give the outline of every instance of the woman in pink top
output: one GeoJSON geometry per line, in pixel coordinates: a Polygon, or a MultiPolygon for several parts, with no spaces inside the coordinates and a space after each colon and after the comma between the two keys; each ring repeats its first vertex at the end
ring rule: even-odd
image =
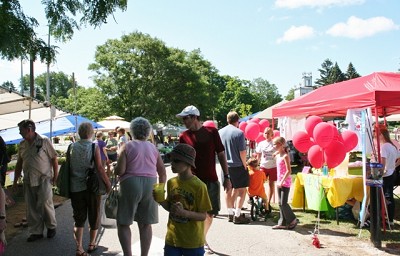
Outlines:
{"type": "Polygon", "coordinates": [[[152,233],[152,229],[151,224],[158,223],[158,205],[154,200],[152,194],[153,184],[157,183],[157,175],[159,183],[165,183],[166,179],[166,171],[162,160],[158,150],[155,145],[147,141],[152,130],[151,126],[148,120],[142,117],[138,117],[131,121],[130,130],[133,134],[133,140],[128,142],[122,146],[115,170],[116,174],[120,176],[120,191],[118,201],[117,223],[118,231],[118,235],[124,256],[132,256],[131,243],[131,232],[130,225],[136,220],[139,229],[141,245],[141,255],[148,255],[151,243],[152,233]]]}
{"type": "Polygon", "coordinates": [[[273,142],[276,152],[275,156],[276,160],[277,170],[277,183],[279,200],[280,216],[279,220],[277,225],[273,226],[273,229],[293,229],[297,226],[297,221],[296,217],[288,203],[288,199],[291,183],[291,170],[290,159],[288,153],[285,139],[282,137],[278,137],[273,140],[273,142]]]}

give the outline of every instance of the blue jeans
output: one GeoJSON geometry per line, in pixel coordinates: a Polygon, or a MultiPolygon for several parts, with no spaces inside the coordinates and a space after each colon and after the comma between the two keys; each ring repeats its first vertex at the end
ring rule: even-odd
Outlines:
{"type": "Polygon", "coordinates": [[[175,247],[171,246],[166,244],[164,248],[164,255],[167,256],[200,256],[204,255],[205,252],[204,247],[195,248],[185,249],[187,248],[175,247]]]}

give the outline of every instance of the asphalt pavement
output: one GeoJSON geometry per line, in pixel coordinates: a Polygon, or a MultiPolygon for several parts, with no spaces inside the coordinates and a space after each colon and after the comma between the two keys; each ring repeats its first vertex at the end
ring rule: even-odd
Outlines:
{"type": "MultiPolygon", "coordinates": [[[[369,243],[360,241],[355,237],[325,235],[322,230],[319,238],[323,248],[317,248],[312,245],[311,229],[301,227],[301,220],[297,228],[293,230],[273,230],[272,226],[276,224],[271,219],[256,221],[246,225],[237,225],[228,222],[225,202],[221,200],[222,209],[219,215],[215,218],[207,237],[210,246],[215,251],[215,255],[226,255],[239,256],[252,255],[256,256],[265,255],[359,255],[385,255],[387,254],[375,248],[369,243]],[[354,243],[344,242],[352,239],[354,243]]],[[[58,222],[57,235],[51,239],[46,238],[30,243],[26,241],[28,234],[26,229],[8,242],[4,256],[28,255],[33,256],[54,255],[71,256],[75,255],[75,242],[73,236],[73,228],[72,209],[69,200],[56,209],[56,217],[58,222]]],[[[98,249],[90,255],[123,256],[118,238],[114,220],[103,219],[102,223],[107,227],[100,227],[98,238],[98,249]]],[[[153,236],[150,254],[152,256],[162,255],[168,217],[168,213],[161,206],[159,210],[160,222],[153,226],[153,236]]],[[[132,234],[132,246],[134,255],[140,255],[139,235],[136,223],[131,226],[132,234]]],[[[88,231],[85,229],[84,240],[84,245],[88,245],[88,231]]],[[[168,165],[167,174],[169,178],[174,176],[168,165]]],[[[218,173],[222,173],[220,167],[217,163],[218,173]]],[[[221,188],[221,199],[225,197],[221,188]]],[[[244,213],[249,217],[249,212],[245,210],[244,213]]],[[[246,202],[244,207],[248,207],[246,202]]]]}

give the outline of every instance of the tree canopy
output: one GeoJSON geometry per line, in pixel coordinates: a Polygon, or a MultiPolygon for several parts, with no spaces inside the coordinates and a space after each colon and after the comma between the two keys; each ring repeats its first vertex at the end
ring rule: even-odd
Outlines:
{"type": "MultiPolygon", "coordinates": [[[[11,60],[18,58],[33,58],[34,61],[38,56],[43,61],[50,62],[55,59],[57,46],[48,46],[42,39],[38,37],[34,29],[40,25],[35,18],[25,15],[18,0],[0,0],[0,16],[2,20],[0,23],[0,33],[2,36],[0,42],[0,57],[4,59],[11,60]]],[[[89,25],[98,27],[107,21],[107,17],[116,11],[117,9],[126,10],[127,4],[127,0],[42,0],[41,2],[44,7],[45,13],[51,33],[55,39],[63,41],[70,40],[74,34],[74,30],[78,29],[83,25],[89,25]]]]}

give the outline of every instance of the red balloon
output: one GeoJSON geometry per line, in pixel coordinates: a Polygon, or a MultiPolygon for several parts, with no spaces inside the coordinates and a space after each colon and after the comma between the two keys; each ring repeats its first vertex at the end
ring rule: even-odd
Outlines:
{"type": "Polygon", "coordinates": [[[263,132],[259,132],[259,134],[256,139],[255,141],[258,143],[259,143],[264,140],[265,140],[265,138],[263,132]]]}
{"type": "Polygon", "coordinates": [[[332,141],[329,147],[325,148],[324,152],[324,156],[326,164],[327,164],[328,168],[333,168],[337,166],[342,163],[346,156],[346,152],[343,143],[342,143],[338,141],[332,141]]]}
{"type": "Polygon", "coordinates": [[[259,118],[253,118],[249,120],[249,122],[253,122],[259,124],[260,120],[259,118]]]}
{"type": "Polygon", "coordinates": [[[314,168],[320,168],[323,166],[324,160],[324,155],[322,149],[319,145],[312,145],[308,151],[308,155],[307,153],[308,159],[309,161],[314,168]]]}
{"type": "Polygon", "coordinates": [[[208,120],[204,122],[203,125],[203,126],[207,127],[211,127],[216,128],[216,126],[214,122],[215,121],[209,120],[208,120]]]}
{"type": "Polygon", "coordinates": [[[306,133],[308,132],[300,131],[293,135],[293,137],[292,140],[295,147],[299,152],[304,153],[308,151],[309,149],[313,144],[310,139],[310,136],[306,133]]]}
{"type": "Polygon", "coordinates": [[[276,137],[280,137],[280,131],[278,130],[274,130],[273,133],[274,133],[273,137],[275,138],[276,137]]]}
{"type": "Polygon", "coordinates": [[[322,122],[322,118],[321,118],[317,116],[309,116],[306,120],[305,124],[305,128],[310,137],[313,136],[313,132],[316,125],[322,122]]]}
{"type": "Polygon", "coordinates": [[[343,132],[342,131],[341,137],[343,138],[343,142],[345,149],[346,152],[349,152],[355,148],[358,144],[358,137],[356,133],[353,131],[347,130],[343,132]]]}
{"type": "Polygon", "coordinates": [[[245,129],[247,125],[247,122],[240,122],[239,125],[239,129],[243,131],[244,133],[245,131],[245,129]]]}
{"type": "Polygon", "coordinates": [[[261,132],[262,131],[266,130],[264,129],[270,126],[270,124],[268,120],[266,119],[261,120],[259,123],[261,132]]]}
{"type": "Polygon", "coordinates": [[[332,126],[327,123],[323,122],[321,122],[316,125],[313,132],[313,137],[315,141],[320,147],[325,148],[330,145],[330,144],[332,141],[334,136],[334,132],[332,128],[332,126]]]}
{"type": "Polygon", "coordinates": [[[253,122],[249,122],[245,129],[245,137],[250,140],[251,140],[255,141],[258,136],[260,131],[260,127],[258,123],[253,122]]]}

